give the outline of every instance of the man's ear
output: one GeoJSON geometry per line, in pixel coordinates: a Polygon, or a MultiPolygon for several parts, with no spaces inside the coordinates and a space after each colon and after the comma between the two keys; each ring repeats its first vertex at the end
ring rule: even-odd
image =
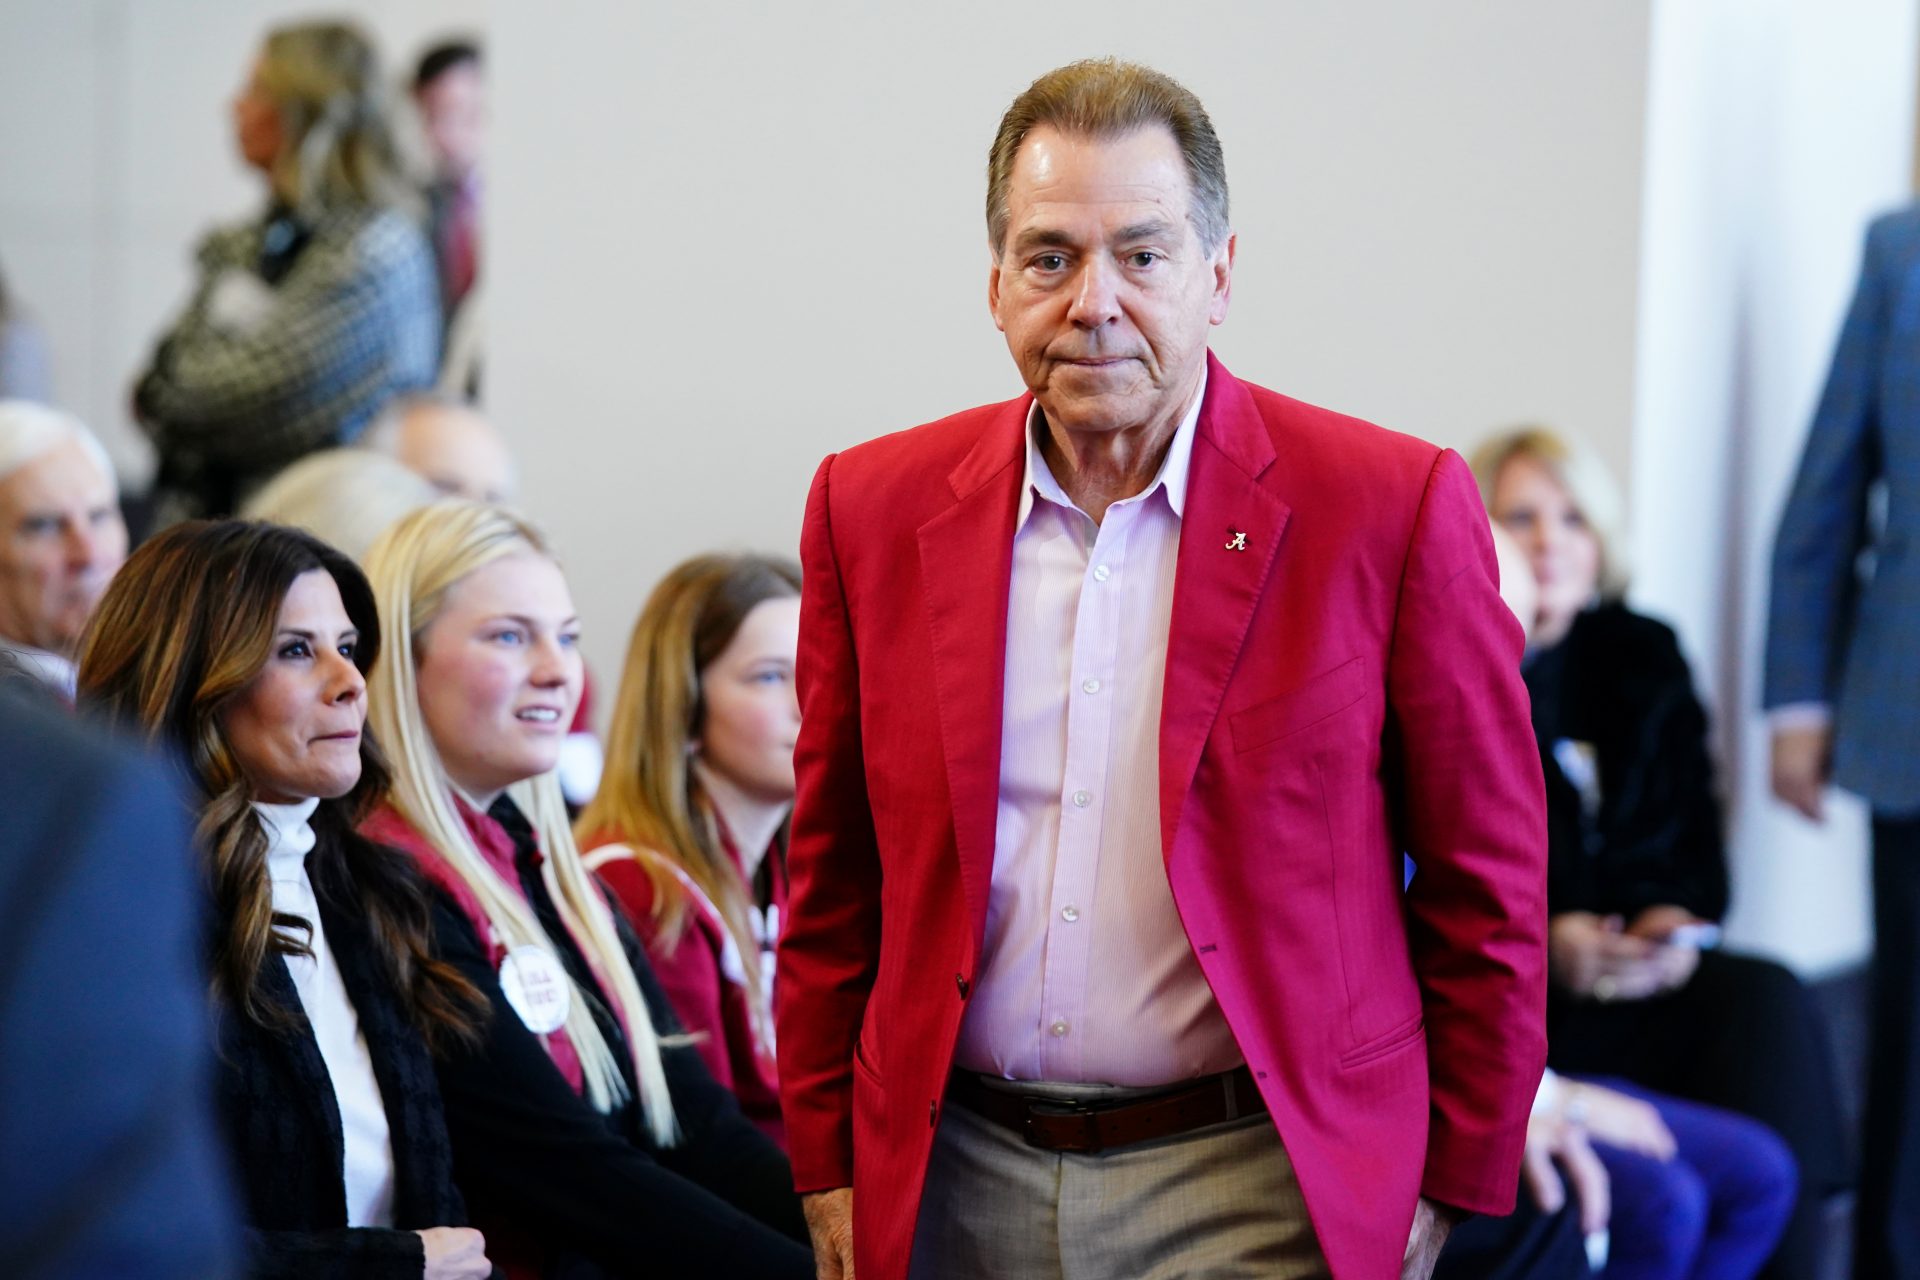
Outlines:
{"type": "Polygon", "coordinates": [[[1232,273],[1237,245],[1237,236],[1229,234],[1221,248],[1215,252],[1211,265],[1213,272],[1213,292],[1209,315],[1210,323],[1217,326],[1223,323],[1227,315],[1230,302],[1232,273]]]}
{"type": "Polygon", "coordinates": [[[997,255],[990,264],[988,298],[989,306],[996,328],[1004,333],[1004,326],[1000,314],[1001,268],[997,255]]]}

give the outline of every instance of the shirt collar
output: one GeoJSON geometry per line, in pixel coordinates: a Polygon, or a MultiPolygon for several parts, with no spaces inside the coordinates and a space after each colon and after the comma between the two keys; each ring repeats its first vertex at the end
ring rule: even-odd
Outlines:
{"type": "MultiPolygon", "coordinates": [[[[1154,480],[1137,498],[1142,500],[1158,488],[1164,488],[1169,506],[1177,518],[1183,515],[1191,457],[1200,410],[1204,402],[1208,379],[1207,370],[1203,364],[1200,383],[1174,435],[1165,458],[1154,480]]],[[[1032,510],[1036,496],[1063,507],[1078,509],[1055,478],[1040,451],[1036,429],[1041,422],[1041,410],[1037,398],[1030,406],[1025,427],[1025,471],[1015,525],[1016,531],[1023,528],[1032,510]]]]}
{"type": "Polygon", "coordinates": [[[299,880],[304,877],[304,858],[317,841],[309,821],[319,805],[318,798],[310,798],[291,804],[273,804],[254,802],[253,807],[268,841],[267,855],[271,879],[299,880]]]}

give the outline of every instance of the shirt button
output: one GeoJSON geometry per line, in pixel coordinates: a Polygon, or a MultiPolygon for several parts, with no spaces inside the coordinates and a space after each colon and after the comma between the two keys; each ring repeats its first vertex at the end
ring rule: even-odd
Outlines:
{"type": "Polygon", "coordinates": [[[1065,1037],[1068,1033],[1070,1028],[1066,1020],[1060,1019],[1052,1023],[1049,1029],[1051,1034],[1056,1038],[1065,1037]]]}
{"type": "Polygon", "coordinates": [[[1111,571],[1108,565],[1103,564],[1095,567],[1092,574],[1097,582],[1105,582],[1111,577],[1111,571]]]}
{"type": "Polygon", "coordinates": [[[1101,682],[1096,678],[1090,678],[1083,682],[1083,691],[1089,694],[1095,694],[1101,689],[1101,682]]]}
{"type": "Polygon", "coordinates": [[[1069,923],[1075,922],[1079,919],[1080,914],[1076,906],[1068,905],[1062,909],[1061,913],[1062,919],[1069,923]]]}
{"type": "Polygon", "coordinates": [[[1089,791],[1083,789],[1075,792],[1072,797],[1073,802],[1076,807],[1083,808],[1087,807],[1091,802],[1092,797],[1089,791]]]}

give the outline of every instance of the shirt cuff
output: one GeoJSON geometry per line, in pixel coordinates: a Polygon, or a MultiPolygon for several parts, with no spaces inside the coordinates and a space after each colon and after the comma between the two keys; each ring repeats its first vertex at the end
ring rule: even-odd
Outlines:
{"type": "Polygon", "coordinates": [[[1804,701],[1784,704],[1773,708],[1766,713],[1769,730],[1774,733],[1801,730],[1826,729],[1832,727],[1833,711],[1831,704],[1818,701],[1804,701]]]}
{"type": "Polygon", "coordinates": [[[1544,1071],[1530,1111],[1530,1116],[1536,1117],[1553,1110],[1559,1102],[1563,1087],[1563,1081],[1549,1068],[1544,1071]]]}

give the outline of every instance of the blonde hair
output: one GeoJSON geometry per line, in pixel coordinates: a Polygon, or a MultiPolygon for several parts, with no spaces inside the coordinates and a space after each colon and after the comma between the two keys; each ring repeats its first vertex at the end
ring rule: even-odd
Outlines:
{"type": "Polygon", "coordinates": [[[675,567],[654,589],[634,626],[615,703],[601,787],[575,826],[582,836],[603,836],[633,845],[635,860],[651,881],[658,945],[671,950],[679,941],[689,915],[690,895],[676,868],[712,903],[742,957],[752,1028],[764,1046],[773,1044],[770,999],[751,922],[752,901],[738,871],[721,846],[711,805],[690,765],[689,745],[702,732],[705,716],[700,683],[702,672],[726,649],[753,608],[767,600],[799,596],[800,568],[785,559],[748,554],[698,556],[675,567]]]}
{"type": "Polygon", "coordinates": [[[1508,462],[1522,458],[1543,468],[1565,491],[1595,537],[1600,548],[1599,587],[1602,598],[1615,601],[1625,594],[1630,576],[1625,549],[1624,504],[1618,488],[1603,461],[1582,440],[1541,425],[1529,424],[1509,429],[1484,440],[1472,453],[1469,464],[1478,482],[1485,505],[1492,512],[1499,475],[1508,462]]]}
{"type": "Polygon", "coordinates": [[[339,22],[309,22],[277,27],[266,36],[257,73],[260,85],[277,105],[288,142],[272,167],[275,184],[304,216],[313,217],[344,207],[404,203],[406,199],[398,151],[391,126],[387,88],[374,44],[356,25],[339,22]]]}
{"type": "Polygon", "coordinates": [[[311,453],[278,473],[242,507],[244,518],[269,521],[308,530],[363,565],[374,540],[401,516],[438,500],[442,495],[429,482],[386,455],[356,446],[311,453]]]}
{"type": "MultiPolygon", "coordinates": [[[[448,498],[404,516],[378,539],[369,554],[368,569],[389,646],[369,678],[371,724],[393,759],[390,803],[436,850],[478,900],[505,946],[532,945],[558,952],[527,901],[484,860],[454,806],[453,788],[420,708],[416,668],[421,641],[455,586],[479,568],[512,554],[529,552],[553,558],[550,546],[535,526],[501,507],[448,498]]],[[[658,1037],[609,910],[575,845],[556,775],[550,772],[512,784],[507,793],[530,821],[544,853],[540,872],[562,922],[624,1016],[640,1102],[649,1130],[661,1147],[675,1144],[677,1130],[658,1037]]],[[[610,1046],[591,1014],[588,999],[568,978],[571,998],[565,1029],[581,1061],[589,1102],[604,1114],[625,1098],[625,1086],[610,1046]]]]}

